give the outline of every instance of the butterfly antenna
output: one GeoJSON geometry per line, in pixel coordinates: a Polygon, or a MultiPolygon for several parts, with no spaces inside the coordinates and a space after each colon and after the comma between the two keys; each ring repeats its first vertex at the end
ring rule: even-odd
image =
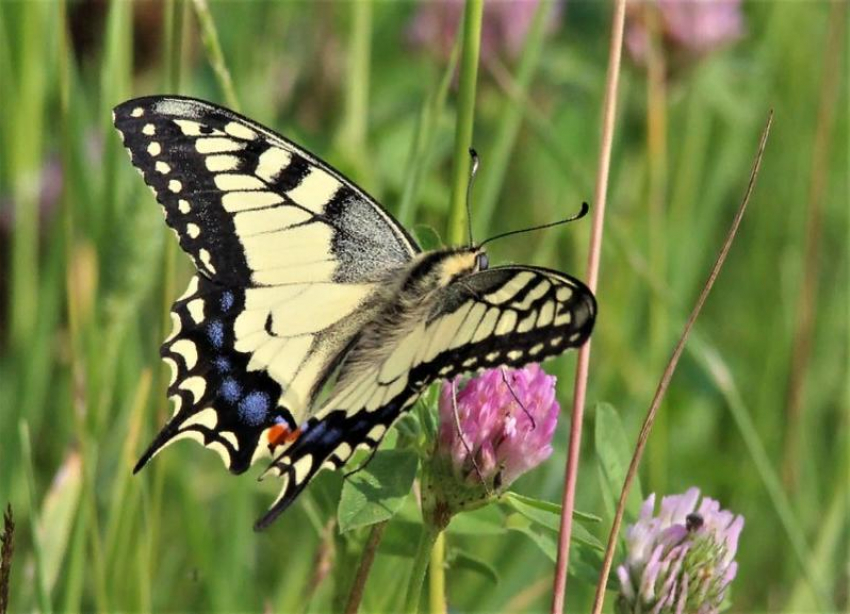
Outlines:
{"type": "Polygon", "coordinates": [[[344,473],[343,479],[348,479],[366,468],[371,462],[375,457],[378,449],[376,445],[371,451],[367,459],[359,466],[355,469],[351,471],[344,473]]]}
{"type": "Polygon", "coordinates": [[[576,214],[567,218],[553,222],[541,225],[506,232],[489,238],[481,243],[478,247],[481,247],[490,242],[512,235],[540,230],[549,228],[572,222],[581,219],[589,212],[589,204],[583,201],[581,210],[576,214]]]}
{"type": "Polygon", "coordinates": [[[469,241],[470,247],[474,245],[472,228],[471,213],[471,194],[474,180],[478,170],[480,161],[477,153],[474,148],[469,148],[469,153],[471,157],[471,164],[470,175],[468,181],[466,196],[467,219],[468,225],[469,241]]]}

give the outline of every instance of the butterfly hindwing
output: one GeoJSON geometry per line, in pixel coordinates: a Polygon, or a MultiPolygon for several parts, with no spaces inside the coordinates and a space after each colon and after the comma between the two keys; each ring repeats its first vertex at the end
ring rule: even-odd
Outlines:
{"type": "Polygon", "coordinates": [[[596,314],[596,302],[591,292],[581,282],[559,272],[535,267],[511,266],[496,268],[470,275],[449,285],[434,298],[429,317],[401,336],[387,330],[387,337],[399,339],[383,360],[345,385],[331,397],[308,423],[305,433],[275,459],[270,469],[282,477],[284,482],[280,496],[256,526],[263,528],[289,505],[320,469],[341,467],[358,447],[375,448],[397,418],[415,402],[421,392],[434,381],[481,369],[504,365],[517,367],[561,354],[566,349],[582,345],[591,334],[596,314]]]}
{"type": "Polygon", "coordinates": [[[230,470],[235,473],[243,473],[250,466],[258,452],[262,454],[261,432],[278,424],[294,429],[294,421],[288,411],[277,403],[281,395],[281,385],[265,372],[247,370],[251,354],[235,351],[233,325],[237,314],[244,308],[245,295],[243,290],[222,287],[199,275],[194,275],[186,292],[172,307],[173,332],[160,348],[163,359],[172,369],[172,378],[167,393],[176,406],[173,416],[139,461],[137,471],[165,445],[183,438],[191,438],[218,452],[230,470]]]}

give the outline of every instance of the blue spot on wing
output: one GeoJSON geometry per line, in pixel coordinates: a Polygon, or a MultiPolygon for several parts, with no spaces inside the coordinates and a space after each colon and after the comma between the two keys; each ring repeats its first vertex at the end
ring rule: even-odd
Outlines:
{"type": "Polygon", "coordinates": [[[220,301],[220,306],[222,311],[226,313],[231,309],[234,303],[234,297],[233,293],[229,291],[225,291],[222,295],[220,301]]]}
{"type": "Polygon", "coordinates": [[[217,371],[221,373],[225,373],[231,370],[232,366],[230,360],[224,356],[220,356],[215,359],[214,364],[217,371]]]}
{"type": "Polygon", "coordinates": [[[224,328],[223,323],[219,320],[211,320],[207,327],[207,334],[213,346],[220,349],[224,343],[224,328]]]}
{"type": "Polygon", "coordinates": [[[248,394],[239,402],[238,409],[238,413],[241,419],[247,424],[251,426],[258,426],[265,421],[270,407],[270,399],[267,393],[255,391],[248,394]]]}
{"type": "Polygon", "coordinates": [[[242,395],[241,385],[234,379],[229,377],[224,379],[220,387],[220,393],[225,400],[231,403],[236,403],[242,395]]]}
{"type": "Polygon", "coordinates": [[[342,431],[338,428],[331,428],[321,435],[321,441],[324,445],[328,445],[337,441],[342,431]]]}
{"type": "Polygon", "coordinates": [[[321,421],[313,423],[307,422],[300,427],[302,433],[302,442],[317,442],[321,445],[327,446],[338,441],[342,432],[341,428],[334,426],[329,427],[327,421],[321,421]]]}

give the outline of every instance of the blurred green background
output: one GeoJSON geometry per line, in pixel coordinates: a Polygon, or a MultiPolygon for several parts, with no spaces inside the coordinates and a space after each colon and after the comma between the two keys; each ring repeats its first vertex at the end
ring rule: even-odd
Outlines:
{"type": "MultiPolygon", "coordinates": [[[[137,477],[130,467],[169,413],[158,355],[168,306],[183,290],[189,269],[148,190],[134,172],[111,125],[111,107],[135,95],[178,92],[231,106],[288,136],[345,171],[429,243],[446,234],[457,92],[449,68],[458,3],[378,2],[211,2],[204,21],[189,2],[3,2],[0,9],[0,504],[11,502],[18,523],[11,591],[12,611],[334,611],[366,533],[339,538],[334,529],[334,477],[314,487],[268,531],[256,535],[251,525],[273,497],[275,484],[228,476],[215,456],[188,442],[172,448],[137,477]]],[[[631,4],[613,159],[577,508],[603,517],[588,528],[604,541],[611,518],[610,493],[600,473],[594,447],[595,405],[605,401],[618,409],[631,445],[676,338],[713,261],[745,187],[758,138],[771,107],[776,120],[750,210],[677,373],[648,447],[641,474],[643,493],[680,493],[693,484],[746,518],[732,598],[734,611],[843,612],[848,606],[848,496],[848,120],[846,2],[744,2],[737,28],[722,18],[696,17],[686,28],[650,4],[631,4]]],[[[592,199],[611,13],[608,2],[569,0],[535,20],[491,3],[486,12],[473,141],[483,161],[472,207],[476,237],[567,216],[592,199]]],[[[488,568],[449,563],[448,596],[452,611],[544,611],[550,602],[552,565],[546,551],[520,534],[457,530],[448,540],[488,568]]],[[[584,276],[590,223],[586,221],[492,245],[491,262],[532,262],[584,276]]],[[[517,483],[518,491],[560,501],[575,358],[569,355],[546,366],[560,377],[559,394],[564,412],[551,461],[517,483]]],[[[363,601],[367,612],[397,608],[410,562],[389,548],[380,552],[363,601]]],[[[568,584],[568,611],[587,611],[593,577],[577,573],[568,584]]]]}

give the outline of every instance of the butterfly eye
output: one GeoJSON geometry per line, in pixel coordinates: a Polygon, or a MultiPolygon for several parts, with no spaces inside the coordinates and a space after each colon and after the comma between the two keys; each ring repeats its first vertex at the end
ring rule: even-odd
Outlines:
{"type": "Polygon", "coordinates": [[[482,252],[477,255],[477,262],[478,270],[481,271],[487,270],[489,267],[489,258],[487,254],[482,252]]]}

